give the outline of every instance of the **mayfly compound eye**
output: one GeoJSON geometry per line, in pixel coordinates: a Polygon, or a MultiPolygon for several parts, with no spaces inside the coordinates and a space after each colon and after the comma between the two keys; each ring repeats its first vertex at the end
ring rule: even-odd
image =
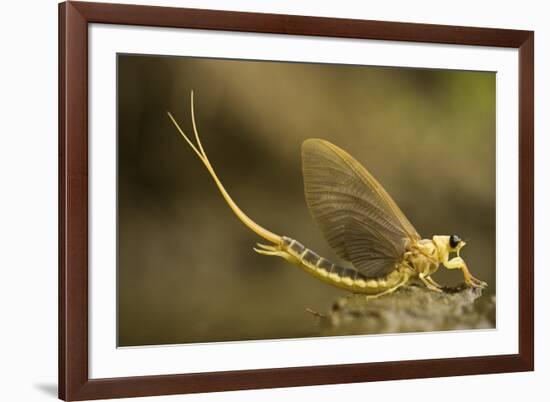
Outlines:
{"type": "Polygon", "coordinates": [[[450,238],[449,242],[451,249],[455,249],[461,241],[460,237],[457,235],[451,235],[450,238]]]}

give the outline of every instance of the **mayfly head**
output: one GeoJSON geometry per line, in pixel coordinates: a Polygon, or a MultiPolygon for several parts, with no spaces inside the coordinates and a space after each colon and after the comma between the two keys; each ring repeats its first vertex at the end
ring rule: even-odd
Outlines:
{"type": "Polygon", "coordinates": [[[458,235],[454,234],[449,237],[449,241],[448,245],[450,253],[451,252],[456,252],[459,257],[459,255],[460,249],[466,245],[466,242],[461,239],[458,235]]]}

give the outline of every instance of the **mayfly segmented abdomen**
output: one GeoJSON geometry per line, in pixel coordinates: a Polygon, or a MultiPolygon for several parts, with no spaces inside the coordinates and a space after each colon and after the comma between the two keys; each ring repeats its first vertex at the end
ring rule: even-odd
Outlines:
{"type": "Polygon", "coordinates": [[[334,281],[349,281],[354,282],[360,280],[366,281],[368,279],[355,269],[348,268],[338,265],[319,255],[313,251],[307,248],[302,244],[296,240],[287,237],[283,237],[283,245],[288,253],[294,257],[309,270],[313,271],[320,276],[326,276],[334,281]]]}
{"type": "Polygon", "coordinates": [[[352,268],[347,268],[334,263],[312,251],[296,240],[283,236],[281,245],[283,250],[292,257],[289,261],[298,265],[307,272],[326,282],[341,288],[355,292],[371,294],[377,294],[386,290],[394,286],[403,279],[397,269],[388,275],[376,278],[369,278],[357,270],[352,268]]]}

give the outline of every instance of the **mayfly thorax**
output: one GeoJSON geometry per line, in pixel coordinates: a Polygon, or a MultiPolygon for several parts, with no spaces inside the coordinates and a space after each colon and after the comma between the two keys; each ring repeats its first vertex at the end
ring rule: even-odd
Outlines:
{"type": "Polygon", "coordinates": [[[330,246],[340,258],[350,263],[347,267],[336,264],[320,256],[296,240],[275,234],[259,225],[247,216],[233,201],[217,176],[204,150],[199,137],[194,115],[193,96],[191,91],[191,116],[196,146],[183,131],[170,113],[167,114],[179,132],[207,169],[230,208],[245,225],[271,244],[258,244],[254,250],[260,254],[281,257],[327,283],[354,292],[375,296],[391,293],[411,280],[417,278],[431,290],[441,291],[441,286],[430,277],[442,265],[448,269],[461,269],[465,282],[469,287],[485,287],[486,283],[471,275],[466,264],[459,254],[466,243],[456,235],[438,235],[423,240],[390,196],[380,184],[364,167],[345,151],[330,142],[320,139],[307,139],[302,146],[302,165],[305,196],[308,208],[330,246]],[[456,257],[450,258],[450,253],[456,253],[456,257]]]}

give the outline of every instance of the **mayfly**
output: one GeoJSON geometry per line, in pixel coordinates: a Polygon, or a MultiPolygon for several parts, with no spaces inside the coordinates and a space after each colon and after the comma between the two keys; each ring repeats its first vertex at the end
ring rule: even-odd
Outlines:
{"type": "Polygon", "coordinates": [[[227,192],[214,170],[200,141],[194,115],[193,92],[191,92],[191,116],[196,146],[183,131],[169,111],[169,117],[181,135],[207,169],[226,202],[235,214],[246,226],[271,244],[258,244],[254,249],[258,254],[280,257],[327,283],[353,292],[366,294],[375,297],[391,293],[417,277],[429,289],[440,292],[442,287],[431,277],[438,269],[441,264],[448,269],[460,269],[468,286],[476,288],[486,287],[486,283],[472,276],[465,262],[460,256],[460,250],[467,244],[457,235],[436,235],[429,239],[422,239],[415,229],[380,183],[358,162],[344,150],[325,140],[319,139],[307,139],[302,146],[302,167],[306,202],[311,213],[328,243],[340,258],[351,264],[347,267],[336,264],[321,256],[290,237],[277,235],[257,224],[240,209],[227,192]],[[450,259],[450,253],[456,253],[455,257],[450,259]]]}

